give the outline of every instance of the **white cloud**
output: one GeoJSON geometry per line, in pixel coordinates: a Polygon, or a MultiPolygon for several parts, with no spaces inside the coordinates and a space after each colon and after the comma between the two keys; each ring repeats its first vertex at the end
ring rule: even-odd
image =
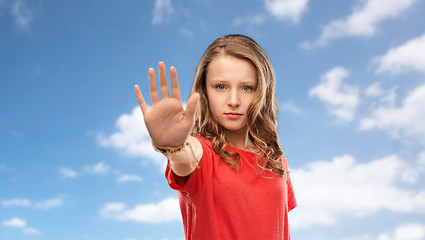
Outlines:
{"type": "Polygon", "coordinates": [[[153,14],[152,24],[158,24],[162,22],[170,15],[174,12],[174,9],[172,5],[171,0],[155,0],[153,14]]]}
{"type": "Polygon", "coordinates": [[[376,71],[376,73],[401,73],[413,70],[425,73],[425,34],[420,37],[411,40],[400,46],[390,49],[385,55],[378,57],[374,58],[373,62],[378,64],[376,71]]]}
{"type": "Polygon", "coordinates": [[[353,8],[353,12],[350,15],[343,19],[334,20],[325,25],[320,36],[316,41],[312,42],[307,41],[302,44],[302,47],[307,48],[326,45],[330,40],[353,36],[371,36],[375,34],[380,23],[388,19],[397,17],[398,16],[412,5],[417,0],[365,0],[359,1],[359,5],[353,8]]]}
{"type": "Polygon", "coordinates": [[[12,207],[16,206],[23,207],[27,207],[31,206],[31,201],[28,199],[24,199],[14,198],[16,199],[5,200],[7,201],[2,201],[1,204],[4,207],[12,207]]]}
{"type": "Polygon", "coordinates": [[[9,227],[23,228],[22,231],[23,233],[30,234],[39,234],[41,233],[38,229],[30,227],[26,227],[27,224],[25,220],[15,217],[11,218],[13,219],[7,220],[2,222],[2,226],[9,227]]]}
{"type": "Polygon", "coordinates": [[[305,12],[307,10],[308,6],[308,0],[265,0],[265,6],[267,11],[273,16],[280,20],[291,20],[295,23],[298,23],[301,17],[301,14],[305,12]]]}
{"type": "Polygon", "coordinates": [[[252,15],[254,14],[250,14],[245,16],[240,16],[235,19],[233,23],[234,27],[238,27],[244,24],[248,24],[249,26],[253,26],[262,24],[265,20],[265,19],[264,15],[260,14],[252,15]]]}
{"type": "Polygon", "coordinates": [[[38,229],[34,228],[26,228],[21,231],[27,234],[31,234],[36,235],[41,233],[38,229]]]}
{"type": "Polygon", "coordinates": [[[396,101],[397,97],[396,89],[399,87],[393,85],[392,89],[386,90],[382,88],[379,82],[375,82],[367,87],[364,92],[364,96],[365,96],[369,98],[368,100],[373,100],[369,102],[370,109],[374,109],[378,106],[387,106],[393,107],[396,101]]]}
{"type": "Polygon", "coordinates": [[[18,228],[25,227],[26,225],[26,221],[16,217],[13,218],[9,220],[1,222],[3,226],[12,227],[20,227],[18,228]]]}
{"type": "Polygon", "coordinates": [[[118,131],[106,137],[100,134],[98,136],[98,141],[102,146],[111,147],[115,148],[122,151],[126,154],[131,156],[142,157],[146,157],[152,160],[154,163],[163,168],[167,162],[162,155],[154,151],[151,143],[151,139],[147,130],[143,118],[143,114],[138,106],[133,109],[131,114],[124,114],[118,118],[116,122],[116,126],[118,129],[118,131]]]}
{"type": "Polygon", "coordinates": [[[109,172],[110,168],[109,166],[102,162],[100,162],[98,163],[92,167],[92,171],[97,174],[107,174],[109,172]]]}
{"type": "Polygon", "coordinates": [[[398,226],[392,232],[388,233],[382,233],[376,236],[366,235],[358,237],[352,238],[345,238],[342,240],[421,240],[425,239],[425,225],[424,225],[420,223],[409,223],[398,226]]]}
{"type": "Polygon", "coordinates": [[[384,93],[383,89],[381,87],[379,82],[376,82],[367,87],[366,92],[365,90],[365,95],[371,97],[378,97],[383,95],[384,93]]]}
{"type": "Polygon", "coordinates": [[[417,240],[424,239],[425,237],[425,225],[417,223],[413,223],[409,224],[403,225],[395,229],[394,233],[393,234],[393,239],[396,240],[417,240]]]}
{"type": "Polygon", "coordinates": [[[177,198],[167,198],[157,203],[144,204],[138,205],[132,209],[127,209],[126,204],[122,203],[111,203],[105,204],[103,208],[99,212],[102,217],[122,221],[131,221],[144,222],[157,223],[168,222],[177,220],[181,219],[180,209],[177,198]]]}
{"type": "Polygon", "coordinates": [[[417,139],[425,145],[425,92],[425,85],[421,85],[412,91],[403,101],[401,107],[387,106],[380,106],[374,111],[370,117],[364,118],[360,121],[359,128],[361,130],[381,129],[388,132],[393,137],[407,140],[408,139],[417,139]]]}
{"type": "Polygon", "coordinates": [[[77,176],[77,172],[73,170],[68,168],[60,167],[59,169],[60,175],[61,173],[62,178],[66,179],[67,178],[76,178],[77,176]]]}
{"type": "Polygon", "coordinates": [[[291,214],[291,226],[298,228],[305,228],[317,225],[335,225],[341,217],[365,217],[373,214],[379,210],[386,210],[401,213],[425,213],[425,193],[423,189],[417,190],[413,189],[424,169],[417,166],[419,161],[410,165],[399,157],[395,155],[365,163],[359,163],[350,155],[336,157],[331,161],[319,161],[311,163],[300,169],[291,170],[291,176],[299,206],[291,214]],[[409,189],[400,187],[400,183],[412,185],[409,189]]]}
{"type": "Polygon", "coordinates": [[[396,91],[397,87],[393,87],[391,90],[387,91],[387,93],[383,96],[380,99],[382,103],[387,104],[387,106],[394,106],[395,102],[397,98],[397,94],[396,91]]]}
{"type": "Polygon", "coordinates": [[[57,207],[62,205],[63,203],[63,201],[61,197],[57,197],[57,198],[50,199],[40,202],[34,204],[34,206],[35,208],[48,209],[57,207]]]}
{"type": "Polygon", "coordinates": [[[33,20],[33,12],[27,5],[25,0],[15,0],[10,8],[10,12],[11,14],[15,19],[15,23],[19,29],[23,30],[27,30],[33,20]]]}
{"type": "Polygon", "coordinates": [[[302,110],[291,101],[287,102],[284,102],[280,103],[280,109],[286,111],[293,113],[298,114],[302,113],[302,110]]]}
{"type": "Polygon", "coordinates": [[[120,176],[117,180],[118,183],[119,181],[119,183],[132,181],[139,182],[143,181],[144,180],[140,177],[136,175],[124,174],[120,176]]]}
{"type": "Polygon", "coordinates": [[[87,166],[83,167],[83,170],[92,174],[99,175],[104,175],[108,174],[111,168],[106,164],[103,162],[98,162],[98,163],[92,166],[87,166]]]}
{"type": "Polygon", "coordinates": [[[27,199],[22,199],[18,198],[2,201],[1,204],[4,207],[31,207],[44,209],[48,209],[57,207],[62,205],[63,203],[62,197],[56,197],[58,198],[48,199],[44,201],[33,203],[31,200],[27,199]]]}
{"type": "Polygon", "coordinates": [[[420,169],[423,171],[425,171],[425,151],[422,152],[418,155],[419,157],[418,161],[420,169]]]}
{"type": "Polygon", "coordinates": [[[340,119],[347,121],[353,120],[356,108],[359,102],[358,92],[357,88],[343,83],[343,79],[347,78],[350,73],[345,69],[341,67],[335,67],[327,72],[321,76],[320,84],[309,90],[309,95],[318,97],[321,101],[325,103],[330,113],[334,115],[340,119]]]}
{"type": "Polygon", "coordinates": [[[122,203],[108,203],[107,205],[106,203],[100,212],[102,216],[109,216],[110,213],[123,211],[126,207],[126,204],[122,203]]]}

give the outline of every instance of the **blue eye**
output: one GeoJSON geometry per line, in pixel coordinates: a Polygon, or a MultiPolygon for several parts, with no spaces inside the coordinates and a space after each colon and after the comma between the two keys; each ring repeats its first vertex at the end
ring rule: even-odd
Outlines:
{"type": "Polygon", "coordinates": [[[253,89],[252,87],[248,86],[244,86],[242,89],[242,90],[247,91],[249,91],[253,89]]]}
{"type": "Polygon", "coordinates": [[[223,85],[217,85],[216,88],[220,90],[224,90],[225,88],[225,86],[223,85]]]}

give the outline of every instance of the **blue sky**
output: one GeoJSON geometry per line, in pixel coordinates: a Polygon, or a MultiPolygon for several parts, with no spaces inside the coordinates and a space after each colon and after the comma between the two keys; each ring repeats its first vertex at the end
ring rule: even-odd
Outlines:
{"type": "Polygon", "coordinates": [[[169,188],[164,177],[165,159],[152,150],[133,89],[135,83],[141,86],[143,94],[147,96],[147,70],[162,61],[177,68],[183,97],[187,99],[196,66],[208,44],[218,37],[231,33],[242,33],[253,37],[266,51],[274,66],[277,78],[277,93],[280,104],[279,133],[288,161],[299,206],[290,213],[291,236],[297,240],[425,240],[425,16],[425,2],[418,0],[380,0],[320,1],[298,0],[215,1],[203,0],[176,1],[168,0],[142,1],[90,1],[0,0],[0,240],[36,239],[157,240],[180,240],[184,238],[176,192],[169,188]]]}

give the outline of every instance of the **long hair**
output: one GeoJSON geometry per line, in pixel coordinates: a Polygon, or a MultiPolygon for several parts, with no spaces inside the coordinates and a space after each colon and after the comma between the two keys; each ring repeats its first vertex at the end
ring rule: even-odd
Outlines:
{"type": "Polygon", "coordinates": [[[257,86],[254,99],[247,112],[248,135],[260,152],[256,162],[259,167],[264,170],[270,170],[280,175],[285,175],[286,171],[280,159],[284,154],[281,148],[277,132],[278,126],[276,114],[278,110],[278,103],[275,93],[275,76],[273,68],[270,61],[264,51],[254,40],[247,36],[238,34],[233,34],[221,37],[212,42],[204,53],[196,70],[192,89],[192,93],[196,92],[200,94],[200,104],[196,114],[195,124],[192,130],[193,135],[200,135],[210,140],[214,151],[227,163],[232,167],[237,168],[240,166],[240,157],[238,153],[228,151],[227,146],[228,142],[225,135],[225,129],[216,121],[211,112],[208,101],[208,97],[206,89],[206,82],[207,68],[210,62],[216,57],[222,54],[228,55],[248,61],[255,66],[257,74],[257,86]],[[265,156],[262,163],[258,162],[260,156],[265,156]]]}

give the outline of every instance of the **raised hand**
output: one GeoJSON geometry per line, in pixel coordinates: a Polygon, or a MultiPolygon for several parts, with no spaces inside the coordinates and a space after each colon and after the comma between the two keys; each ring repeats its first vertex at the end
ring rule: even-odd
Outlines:
{"type": "Polygon", "coordinates": [[[174,67],[170,67],[171,87],[171,96],[170,98],[168,84],[164,62],[159,62],[158,66],[159,80],[161,99],[159,96],[156,83],[155,70],[151,67],[148,72],[149,80],[149,88],[152,104],[150,108],[146,103],[138,85],[135,85],[135,90],[138,101],[143,114],[145,123],[152,140],[156,145],[163,146],[177,146],[185,142],[189,136],[194,123],[196,107],[199,99],[199,93],[192,94],[187,103],[186,111],[183,107],[176,70],[174,67]]]}

